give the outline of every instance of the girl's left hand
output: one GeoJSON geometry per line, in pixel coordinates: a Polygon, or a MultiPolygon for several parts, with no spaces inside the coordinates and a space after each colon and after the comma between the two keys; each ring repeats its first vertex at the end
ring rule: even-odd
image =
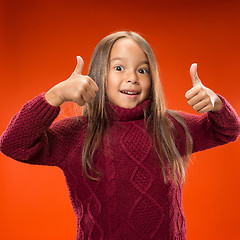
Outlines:
{"type": "Polygon", "coordinates": [[[222,102],[220,98],[210,89],[209,89],[203,85],[197,74],[197,64],[195,63],[191,65],[190,71],[190,75],[192,80],[193,88],[186,92],[185,96],[188,100],[188,104],[193,107],[192,108],[200,113],[203,113],[211,111],[216,112],[220,110],[222,106],[222,102]]]}

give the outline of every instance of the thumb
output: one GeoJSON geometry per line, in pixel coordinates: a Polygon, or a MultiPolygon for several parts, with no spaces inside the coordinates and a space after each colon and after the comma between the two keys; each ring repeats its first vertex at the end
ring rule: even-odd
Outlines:
{"type": "Polygon", "coordinates": [[[77,56],[77,63],[76,67],[74,71],[74,73],[81,75],[82,74],[83,66],[84,68],[84,63],[83,59],[79,56],[77,56]]]}
{"type": "Polygon", "coordinates": [[[192,85],[195,86],[200,83],[201,83],[201,81],[198,76],[197,73],[197,63],[193,63],[190,68],[190,74],[192,81],[192,85]]]}

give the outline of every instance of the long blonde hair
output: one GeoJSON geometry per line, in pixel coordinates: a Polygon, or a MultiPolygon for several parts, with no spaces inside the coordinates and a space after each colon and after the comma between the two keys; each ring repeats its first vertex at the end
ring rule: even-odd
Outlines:
{"type": "Polygon", "coordinates": [[[82,155],[82,163],[83,169],[88,178],[95,180],[98,179],[89,175],[89,170],[98,176],[102,175],[96,170],[93,159],[93,156],[101,142],[104,131],[108,128],[108,109],[106,93],[107,75],[109,67],[109,63],[111,50],[115,42],[122,38],[131,38],[139,45],[148,58],[152,83],[149,98],[150,104],[145,114],[145,122],[150,134],[152,135],[154,147],[161,163],[163,176],[166,184],[169,180],[166,173],[167,169],[165,161],[166,159],[171,170],[171,175],[176,183],[180,178],[183,183],[185,176],[185,171],[188,160],[192,150],[192,140],[186,125],[181,117],[177,112],[168,110],[166,108],[163,93],[159,76],[158,68],[154,54],[150,46],[146,40],[135,32],[121,31],[109,35],[102,39],[97,45],[93,53],[90,64],[88,74],[97,84],[99,88],[97,95],[91,103],[85,104],[82,114],[88,117],[88,127],[83,146],[82,155]],[[169,115],[182,125],[186,134],[186,148],[185,159],[182,158],[175,144],[173,134],[174,126],[168,115],[169,115]]]}

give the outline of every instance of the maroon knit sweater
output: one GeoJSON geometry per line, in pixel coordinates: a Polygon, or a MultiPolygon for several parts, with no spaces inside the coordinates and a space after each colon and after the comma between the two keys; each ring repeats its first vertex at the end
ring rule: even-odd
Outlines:
{"type": "MultiPolygon", "coordinates": [[[[59,112],[60,108],[54,107],[47,103],[43,93],[24,105],[20,112],[13,118],[0,140],[0,150],[7,156],[26,163],[59,166],[65,175],[70,197],[77,220],[77,240],[83,239],[104,240],[116,240],[120,239],[127,240],[141,239],[180,240],[186,239],[186,228],[182,202],[182,184],[175,185],[172,181],[165,185],[161,173],[161,166],[152,145],[151,139],[145,128],[142,108],[148,104],[148,100],[132,109],[126,109],[115,106],[111,107],[117,112],[110,122],[109,138],[104,134],[101,148],[95,153],[96,167],[103,174],[99,181],[88,180],[82,172],[81,156],[82,146],[87,127],[87,117],[80,117],[81,121],[77,121],[76,118],[68,118],[52,124],[59,112]]],[[[210,112],[202,115],[193,115],[181,113],[187,124],[193,139],[193,152],[199,151],[227,143],[236,140],[240,132],[240,122],[238,116],[228,102],[222,96],[223,108],[217,113],[210,112]]],[[[173,120],[173,122],[180,134],[177,138],[176,146],[182,154],[184,151],[184,144],[180,140],[185,138],[183,128],[173,120]]]]}

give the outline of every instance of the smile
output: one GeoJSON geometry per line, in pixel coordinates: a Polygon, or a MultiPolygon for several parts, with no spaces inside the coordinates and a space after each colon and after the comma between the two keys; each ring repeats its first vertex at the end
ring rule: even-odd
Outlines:
{"type": "Polygon", "coordinates": [[[120,91],[121,93],[131,95],[135,95],[140,94],[138,92],[126,91],[120,91]]]}

